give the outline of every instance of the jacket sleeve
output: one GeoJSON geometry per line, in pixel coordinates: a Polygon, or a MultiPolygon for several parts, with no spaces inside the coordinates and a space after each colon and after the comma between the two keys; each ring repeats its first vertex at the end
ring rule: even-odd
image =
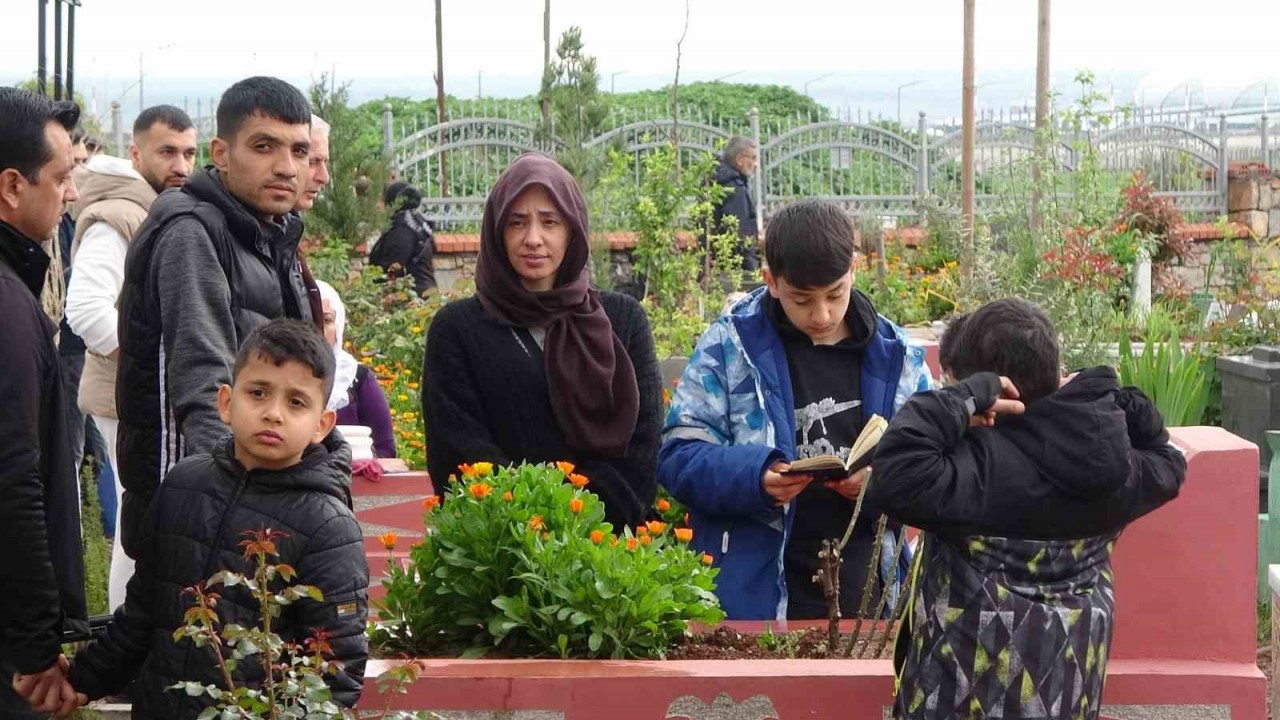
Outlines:
{"type": "MultiPolygon", "coordinates": [[[[2,566],[6,590],[0,593],[0,612],[5,628],[0,634],[0,655],[24,675],[41,671],[54,664],[60,651],[59,593],[51,559],[44,501],[44,478],[41,472],[41,452],[55,452],[55,448],[41,448],[41,393],[44,379],[52,376],[45,368],[54,360],[41,354],[40,320],[9,306],[17,304],[7,297],[5,311],[0,313],[0,336],[6,343],[0,354],[5,364],[0,376],[0,397],[5,398],[5,411],[0,414],[0,527],[4,527],[5,557],[2,566]]],[[[26,292],[14,282],[10,286],[26,292]]]]}
{"type": "Polygon", "coordinates": [[[499,446],[479,413],[483,406],[463,337],[466,329],[457,325],[462,316],[445,306],[429,326],[424,357],[422,404],[428,455],[428,469],[437,493],[441,493],[449,476],[456,473],[459,464],[486,461],[502,466],[510,465],[512,461],[499,446]]]}
{"type": "Polygon", "coordinates": [[[98,222],[85,231],[75,258],[75,270],[68,287],[66,302],[66,315],[68,323],[74,332],[84,340],[88,349],[100,355],[109,356],[118,350],[118,300],[122,289],[128,244],[108,222],[98,222]]]}
{"type": "Polygon", "coordinates": [[[167,502],[163,485],[147,514],[142,529],[141,549],[132,575],[127,585],[125,602],[117,609],[106,631],[75,655],[69,677],[72,686],[92,700],[121,692],[135,679],[150,651],[153,628],[155,589],[154,575],[155,519],[158,507],[167,502]]]}
{"type": "Polygon", "coordinates": [[[721,516],[758,516],[770,512],[776,505],[763,489],[763,473],[773,462],[785,459],[776,449],[761,445],[733,445],[734,434],[730,414],[728,381],[723,361],[727,338],[722,319],[704,333],[682,376],[666,421],[658,463],[658,479],[680,502],[698,511],[721,516]]]}
{"type": "Polygon", "coordinates": [[[958,385],[913,395],[895,415],[876,449],[871,480],[867,487],[867,501],[894,519],[922,529],[931,530],[943,524],[974,522],[982,518],[984,485],[983,467],[962,443],[971,415],[989,408],[1001,389],[998,377],[990,373],[981,373],[958,385]]]}
{"type": "Polygon", "coordinates": [[[409,265],[416,251],[416,237],[410,228],[403,224],[398,222],[385,232],[375,245],[371,255],[370,260],[381,267],[390,275],[397,277],[402,277],[407,274],[409,265]]]}
{"type": "Polygon", "coordinates": [[[155,248],[152,272],[159,295],[165,359],[164,382],[185,446],[184,455],[211,452],[227,431],[217,412],[216,399],[219,386],[230,383],[237,343],[229,286],[213,245],[202,225],[193,218],[177,220],[163,235],[155,248]]]}
{"type": "Polygon", "coordinates": [[[1141,390],[1135,387],[1127,387],[1117,392],[1117,403],[1125,412],[1131,445],[1130,456],[1130,473],[1121,494],[1124,517],[1119,519],[1126,524],[1149,513],[1177,497],[1186,476],[1187,462],[1184,453],[1173,444],[1159,412],[1141,390]]]}
{"type": "Polygon", "coordinates": [[[336,674],[324,676],[335,702],[352,708],[360,698],[369,648],[367,635],[369,569],[363,547],[360,527],[352,515],[345,513],[328,520],[311,538],[297,567],[297,583],[317,587],[323,595],[323,601],[301,600],[297,607],[298,630],[306,638],[322,632],[331,647],[332,657],[343,665],[336,674]]]}
{"type": "Polygon", "coordinates": [[[437,286],[433,261],[434,251],[432,240],[429,236],[422,244],[421,250],[410,258],[408,269],[413,278],[416,292],[420,295],[437,286]]]}
{"type": "Polygon", "coordinates": [[[640,398],[639,412],[635,430],[624,457],[616,460],[585,460],[579,463],[579,470],[591,480],[591,489],[601,496],[606,508],[607,519],[620,531],[620,523],[633,527],[643,521],[656,496],[656,469],[661,422],[661,376],[647,315],[638,303],[633,303],[631,315],[627,323],[629,331],[625,346],[635,370],[640,398]]]}
{"type": "Polygon", "coordinates": [[[360,423],[370,427],[375,451],[379,458],[393,458],[397,456],[394,426],[391,416],[387,399],[373,372],[363,364],[358,368],[358,375],[361,379],[356,392],[356,401],[360,423]]]}

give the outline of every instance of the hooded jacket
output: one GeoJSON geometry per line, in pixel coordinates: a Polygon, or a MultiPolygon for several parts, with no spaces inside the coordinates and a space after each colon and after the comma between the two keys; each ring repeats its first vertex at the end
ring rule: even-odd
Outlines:
{"type": "Polygon", "coordinates": [[[4,530],[4,553],[0,568],[6,589],[0,592],[0,658],[23,673],[35,673],[52,665],[58,657],[63,629],[87,630],[77,477],[71,465],[70,429],[59,360],[53,339],[58,329],[41,309],[38,299],[50,261],[37,243],[0,221],[0,372],[0,397],[4,397],[4,412],[0,414],[0,525],[4,530]]]}
{"type": "MultiPolygon", "coordinates": [[[[777,461],[796,459],[796,414],[786,353],[780,335],[767,315],[763,297],[768,288],[758,288],[704,332],[676,390],[664,428],[657,480],[690,509],[694,549],[710,554],[717,569],[717,596],[730,619],[787,619],[787,591],[783,564],[785,549],[794,518],[794,503],[780,508],[761,486],[764,470],[777,461]]],[[[903,331],[885,318],[877,315],[874,333],[863,350],[860,383],[863,412],[890,418],[912,393],[932,387],[923,348],[910,343],[903,331]]]]}
{"type": "MultiPolygon", "coordinates": [[[[335,431],[320,445],[310,446],[299,463],[285,470],[246,470],[234,457],[234,441],[228,435],[212,453],[189,456],[172,469],[148,513],[142,548],[124,605],[118,609],[106,633],[76,655],[69,677],[74,687],[92,699],[119,692],[135,678],[132,694],[134,717],[178,720],[197,717],[212,702],[205,696],[195,698],[167,688],[183,680],[223,686],[215,657],[209,647],[197,648],[188,640],[174,641],[173,631],[185,626],[184,614],[195,602],[184,590],[223,570],[252,576],[256,561],[245,559],[240,545],[246,534],[265,527],[285,534],[275,541],[278,556],[269,562],[290,565],[298,573],[292,584],[317,586],[324,600],[302,600],[285,608],[272,627],[284,642],[301,644],[318,630],[323,631],[342,669],[325,679],[337,703],[352,708],[360,697],[369,645],[365,634],[369,574],[361,531],[350,506],[350,448],[335,431]]],[[[262,624],[257,602],[243,586],[218,586],[217,612],[223,627],[231,623],[250,628],[262,624]]],[[[260,688],[263,678],[259,662],[243,661],[232,673],[237,684],[260,688]]]]}
{"type": "Polygon", "coordinates": [[[714,181],[730,190],[715,210],[713,216],[714,227],[718,228],[723,217],[732,216],[737,218],[737,233],[739,237],[754,241],[758,235],[758,230],[754,202],[748,187],[748,177],[727,161],[722,159],[713,174],[714,181]]]}
{"type": "Polygon", "coordinates": [[[1159,413],[1137,388],[1121,388],[1111,368],[1085,370],[1054,394],[1027,404],[1025,415],[999,417],[995,428],[968,428],[969,416],[990,406],[1001,389],[998,377],[984,372],[956,386],[914,396],[897,414],[877,448],[874,476],[867,489],[868,496],[889,516],[926,531],[915,588],[894,655],[900,681],[894,717],[939,719],[956,717],[1089,718],[1097,716],[1111,637],[1114,606],[1110,553],[1124,526],[1175,497],[1185,476],[1186,458],[1171,443],[1159,413]]]}
{"type": "Polygon", "coordinates": [[[67,321],[73,331],[84,340],[87,352],[77,400],[82,412],[101,417],[116,419],[115,388],[118,346],[118,302],[123,282],[125,260],[129,243],[146,218],[157,193],[127,160],[98,154],[73,173],[80,196],[71,207],[71,216],[75,223],[74,241],[71,249],[76,271],[68,285],[66,309],[67,321]]]}
{"type": "Polygon", "coordinates": [[[296,213],[269,220],[261,219],[229,192],[211,165],[194,173],[185,187],[160,193],[129,248],[119,311],[120,352],[116,394],[118,416],[119,475],[124,489],[120,532],[124,548],[132,558],[138,555],[137,533],[144,512],[166,471],[186,455],[209,452],[227,430],[216,412],[215,397],[219,385],[231,383],[233,361],[241,341],[256,327],[279,317],[313,320],[308,287],[297,252],[303,224],[296,213]]]}

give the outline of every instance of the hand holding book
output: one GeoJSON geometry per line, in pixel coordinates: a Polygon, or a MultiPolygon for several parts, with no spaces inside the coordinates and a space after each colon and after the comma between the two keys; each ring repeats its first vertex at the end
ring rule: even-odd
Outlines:
{"type": "Polygon", "coordinates": [[[834,455],[827,455],[799,460],[790,464],[789,468],[780,474],[784,475],[809,475],[813,480],[824,481],[843,480],[849,478],[859,471],[871,465],[875,447],[883,435],[888,424],[886,420],[878,415],[872,415],[865,423],[862,431],[849,452],[848,459],[844,460],[834,455]]]}

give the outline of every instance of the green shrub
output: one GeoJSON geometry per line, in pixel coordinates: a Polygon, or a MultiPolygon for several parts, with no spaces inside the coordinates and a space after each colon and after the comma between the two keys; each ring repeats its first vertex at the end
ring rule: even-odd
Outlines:
{"type": "MultiPolygon", "coordinates": [[[[422,543],[412,548],[406,561],[393,559],[373,639],[385,652],[459,653],[472,658],[494,650],[517,657],[660,658],[675,638],[688,633],[688,623],[716,624],[724,617],[713,592],[715,571],[685,545],[693,531],[656,522],[615,535],[604,521],[604,506],[567,463],[499,468],[480,463],[462,467],[463,478],[447,485],[444,506],[434,507],[435,497],[427,499],[429,530],[422,543]]],[[[393,548],[394,536],[383,541],[393,548]]]]}
{"type": "Polygon", "coordinates": [[[1147,335],[1145,351],[1138,355],[1134,354],[1128,334],[1123,332],[1120,339],[1120,378],[1122,384],[1136,386],[1143,390],[1161,413],[1168,427],[1199,425],[1203,420],[1209,401],[1212,373],[1209,363],[1197,350],[1185,351],[1176,333],[1154,329],[1147,335]]]}

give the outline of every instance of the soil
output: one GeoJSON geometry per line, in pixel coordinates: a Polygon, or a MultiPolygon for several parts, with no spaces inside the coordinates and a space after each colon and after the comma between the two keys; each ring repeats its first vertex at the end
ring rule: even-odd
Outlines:
{"type": "MultiPolygon", "coordinates": [[[[668,651],[667,660],[781,659],[828,659],[826,629],[812,628],[782,633],[745,634],[728,627],[722,627],[710,632],[699,633],[679,641],[668,651]]],[[[861,640],[856,644],[851,658],[870,659],[883,641],[884,646],[878,657],[892,658],[892,638],[884,639],[881,633],[865,628],[861,640]]],[[[842,634],[840,641],[840,648],[833,656],[840,657],[852,634],[842,634]]]]}

